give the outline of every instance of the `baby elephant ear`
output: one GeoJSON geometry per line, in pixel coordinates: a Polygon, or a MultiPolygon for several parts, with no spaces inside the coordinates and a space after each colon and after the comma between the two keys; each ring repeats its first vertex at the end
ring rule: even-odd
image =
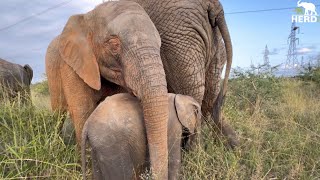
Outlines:
{"type": "Polygon", "coordinates": [[[79,76],[82,80],[92,88],[98,90],[101,88],[100,75],[98,64],[95,57],[92,45],[92,37],[83,15],[75,15],[70,17],[63,31],[60,36],[59,46],[59,50],[60,54],[63,59],[79,76]]]}
{"type": "Polygon", "coordinates": [[[195,133],[197,126],[199,123],[201,119],[201,108],[198,102],[194,99],[192,97],[178,94],[178,95],[175,96],[175,101],[174,99],[175,105],[175,107],[177,111],[177,116],[182,125],[183,126],[188,129],[190,133],[195,133]]]}

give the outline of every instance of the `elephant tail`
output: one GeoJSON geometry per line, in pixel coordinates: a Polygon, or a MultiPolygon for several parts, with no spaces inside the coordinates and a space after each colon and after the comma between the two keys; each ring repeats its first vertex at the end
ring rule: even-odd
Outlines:
{"type": "Polygon", "coordinates": [[[227,59],[226,68],[225,74],[222,86],[221,87],[220,92],[216,100],[215,105],[218,120],[218,122],[220,118],[221,108],[223,104],[226,95],[229,76],[231,69],[232,60],[233,52],[231,39],[230,35],[225,19],[223,7],[219,1],[215,1],[210,3],[208,11],[209,13],[209,18],[211,25],[214,28],[216,26],[218,27],[224,41],[226,52],[227,59]]]}
{"type": "Polygon", "coordinates": [[[81,144],[81,158],[82,166],[83,180],[86,180],[86,145],[88,134],[88,130],[87,125],[88,127],[88,122],[87,120],[83,127],[82,133],[81,144]]]}

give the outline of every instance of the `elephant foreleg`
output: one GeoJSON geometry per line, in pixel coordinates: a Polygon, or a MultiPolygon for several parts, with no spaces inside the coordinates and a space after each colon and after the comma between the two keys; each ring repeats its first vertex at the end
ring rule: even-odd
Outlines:
{"type": "Polygon", "coordinates": [[[89,116],[93,111],[97,105],[101,97],[100,95],[101,93],[92,89],[74,72],[72,68],[65,63],[61,63],[60,70],[61,68],[61,77],[62,83],[63,93],[66,99],[68,106],[68,110],[74,125],[76,135],[76,139],[79,144],[81,141],[81,134],[83,126],[85,122],[89,116]]]}

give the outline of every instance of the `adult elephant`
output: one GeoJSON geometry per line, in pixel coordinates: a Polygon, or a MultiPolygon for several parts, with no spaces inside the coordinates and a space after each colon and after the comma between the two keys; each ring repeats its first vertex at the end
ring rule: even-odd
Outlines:
{"type": "Polygon", "coordinates": [[[161,50],[161,56],[164,66],[167,78],[169,92],[187,95],[194,97],[202,106],[203,115],[210,113],[214,120],[215,126],[220,132],[228,138],[228,143],[231,147],[235,147],[238,143],[237,137],[234,131],[223,119],[221,115],[221,106],[227,90],[227,84],[232,61],[232,45],[222,6],[218,0],[145,0],[131,0],[140,4],[146,11],[160,33],[162,43],[161,50]],[[225,61],[227,62],[223,85],[220,89],[220,83],[222,71],[225,61]]]}
{"type": "Polygon", "coordinates": [[[154,175],[160,178],[167,178],[167,172],[168,157],[167,138],[168,104],[167,84],[162,62],[160,56],[160,50],[161,40],[158,32],[151,20],[142,7],[136,3],[132,2],[107,2],[98,6],[91,11],[85,14],[81,14],[70,17],[62,33],[51,42],[47,50],[46,59],[46,69],[48,80],[52,106],[53,110],[69,111],[75,127],[76,137],[78,144],[81,142],[81,131],[86,120],[91,113],[97,106],[99,102],[109,95],[119,92],[127,91],[135,95],[140,101],[143,109],[151,163],[154,175]]]}
{"type": "Polygon", "coordinates": [[[30,100],[30,86],[33,76],[33,71],[31,67],[27,64],[23,66],[22,66],[18,64],[12,63],[0,58],[0,92],[1,90],[3,94],[2,96],[6,97],[12,100],[16,98],[20,93],[21,99],[22,97],[23,102],[30,100]]]}

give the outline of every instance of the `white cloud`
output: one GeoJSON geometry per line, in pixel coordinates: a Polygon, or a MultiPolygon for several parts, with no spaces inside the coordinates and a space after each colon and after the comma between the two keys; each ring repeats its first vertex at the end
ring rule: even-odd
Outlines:
{"type": "Polygon", "coordinates": [[[313,49],[311,48],[304,47],[299,49],[296,51],[300,54],[305,54],[313,52],[313,49]]]}

